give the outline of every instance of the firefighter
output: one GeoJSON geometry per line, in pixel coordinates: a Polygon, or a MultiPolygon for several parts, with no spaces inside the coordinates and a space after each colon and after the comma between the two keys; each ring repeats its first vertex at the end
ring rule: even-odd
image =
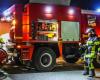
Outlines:
{"type": "Polygon", "coordinates": [[[4,47],[3,46],[2,43],[3,45],[4,41],[2,37],[0,37],[0,48],[4,47]]]}
{"type": "MultiPolygon", "coordinates": [[[[7,76],[0,68],[0,80],[2,80],[6,78],[7,76]]],[[[0,37],[0,43],[1,43],[0,47],[2,48],[3,47],[2,43],[3,45],[4,41],[2,37],[0,37]]]]}
{"type": "Polygon", "coordinates": [[[88,33],[88,40],[86,42],[85,47],[84,60],[85,64],[84,62],[84,68],[83,75],[89,75],[89,77],[94,77],[95,75],[95,71],[94,64],[96,60],[96,54],[99,50],[100,51],[99,45],[99,41],[95,31],[93,28],[89,28],[89,30],[88,28],[86,32],[88,33]]]}
{"type": "Polygon", "coordinates": [[[0,43],[4,43],[4,41],[2,37],[0,37],[0,43]]]}

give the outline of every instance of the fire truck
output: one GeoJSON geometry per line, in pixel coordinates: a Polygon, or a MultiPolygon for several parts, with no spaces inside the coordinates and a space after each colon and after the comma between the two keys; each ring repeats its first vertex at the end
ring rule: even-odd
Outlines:
{"type": "Polygon", "coordinates": [[[29,3],[24,6],[21,4],[16,4],[12,6],[3,12],[5,19],[8,17],[10,17],[9,19],[11,24],[11,28],[9,33],[10,35],[10,40],[11,44],[13,44],[9,49],[14,55],[15,62],[17,63],[21,62],[23,64],[30,64],[30,65],[35,67],[36,70],[41,71],[49,71],[53,69],[55,67],[57,58],[62,59],[67,62],[72,63],[74,63],[78,61],[81,55],[79,52],[79,43],[84,41],[87,37],[87,33],[86,35],[85,32],[89,25],[96,29],[96,32],[99,37],[100,35],[100,15],[94,11],[86,10],[81,10],[80,8],[68,6],[61,5],[47,4],[33,3],[29,3]]]}

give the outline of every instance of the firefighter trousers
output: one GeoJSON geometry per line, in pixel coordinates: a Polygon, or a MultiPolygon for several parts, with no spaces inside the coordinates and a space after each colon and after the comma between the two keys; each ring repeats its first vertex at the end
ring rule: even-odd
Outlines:
{"type": "Polygon", "coordinates": [[[87,75],[88,75],[92,77],[95,76],[95,69],[94,64],[96,60],[95,58],[90,59],[92,58],[85,58],[84,69],[84,73],[82,74],[87,75]]]}

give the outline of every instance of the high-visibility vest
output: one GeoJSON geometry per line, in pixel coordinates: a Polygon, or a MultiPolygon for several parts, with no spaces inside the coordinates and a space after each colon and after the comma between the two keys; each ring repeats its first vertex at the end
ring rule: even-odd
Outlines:
{"type": "Polygon", "coordinates": [[[96,58],[96,52],[100,51],[100,48],[98,46],[100,45],[100,41],[87,41],[87,45],[86,43],[87,47],[87,50],[85,54],[85,57],[88,58],[96,58]],[[89,46],[90,47],[92,48],[90,50],[92,51],[88,51],[89,46]],[[89,52],[91,53],[88,53],[89,52]]]}
{"type": "Polygon", "coordinates": [[[3,38],[0,38],[0,43],[4,43],[4,42],[3,38]]]}

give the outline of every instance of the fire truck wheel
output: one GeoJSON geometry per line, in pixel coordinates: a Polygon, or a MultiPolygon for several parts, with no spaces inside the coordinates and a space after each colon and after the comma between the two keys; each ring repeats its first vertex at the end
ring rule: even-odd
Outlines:
{"type": "Polygon", "coordinates": [[[56,55],[54,51],[50,48],[44,47],[40,47],[42,48],[39,48],[36,52],[34,56],[34,62],[35,60],[34,65],[36,69],[36,70],[41,71],[51,71],[54,67],[56,63],[56,55]]]}
{"type": "Polygon", "coordinates": [[[0,64],[3,63],[5,63],[5,61],[7,58],[7,54],[5,50],[1,49],[0,50],[0,64]]]}

